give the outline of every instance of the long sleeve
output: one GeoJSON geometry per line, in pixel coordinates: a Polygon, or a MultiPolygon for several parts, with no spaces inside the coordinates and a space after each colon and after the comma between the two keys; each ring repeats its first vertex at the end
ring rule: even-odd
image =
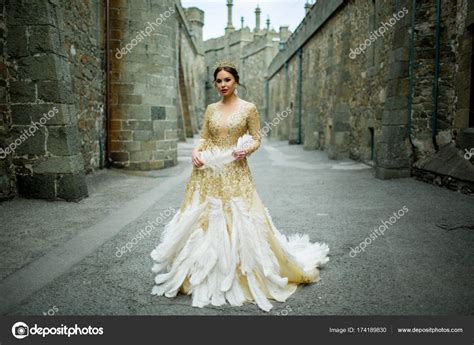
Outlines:
{"type": "Polygon", "coordinates": [[[203,126],[201,132],[199,141],[197,147],[198,150],[201,151],[203,147],[205,142],[210,138],[209,125],[209,118],[211,110],[209,105],[208,105],[205,112],[203,122],[203,126]]]}
{"type": "Polygon", "coordinates": [[[244,151],[249,155],[251,154],[259,148],[261,143],[260,122],[259,113],[255,105],[252,105],[247,121],[247,125],[249,134],[251,135],[254,140],[253,144],[249,145],[244,151]]]}

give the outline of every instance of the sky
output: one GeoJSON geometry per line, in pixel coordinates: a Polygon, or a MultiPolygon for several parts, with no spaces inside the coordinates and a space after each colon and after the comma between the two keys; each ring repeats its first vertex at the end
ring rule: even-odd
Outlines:
{"type": "MultiPolygon", "coordinates": [[[[257,1],[249,0],[234,0],[232,9],[233,13],[232,24],[237,31],[241,26],[241,17],[244,16],[244,26],[248,26],[253,30],[255,27],[255,9],[258,3],[261,10],[260,21],[260,28],[265,28],[268,15],[271,21],[270,27],[275,29],[277,33],[280,26],[288,25],[291,32],[294,31],[304,17],[305,13],[304,4],[307,2],[314,4],[315,0],[261,0],[257,1]]],[[[227,21],[227,0],[181,0],[182,7],[197,7],[205,12],[204,17],[205,23],[203,29],[203,40],[223,36],[227,21]]]]}

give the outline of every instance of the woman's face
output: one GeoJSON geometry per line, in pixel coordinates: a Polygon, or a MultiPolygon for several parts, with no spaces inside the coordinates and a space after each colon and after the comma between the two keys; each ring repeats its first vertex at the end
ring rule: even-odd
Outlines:
{"type": "Polygon", "coordinates": [[[226,96],[232,95],[234,92],[237,85],[236,81],[233,75],[225,70],[221,70],[216,76],[216,86],[221,95],[226,96]]]}

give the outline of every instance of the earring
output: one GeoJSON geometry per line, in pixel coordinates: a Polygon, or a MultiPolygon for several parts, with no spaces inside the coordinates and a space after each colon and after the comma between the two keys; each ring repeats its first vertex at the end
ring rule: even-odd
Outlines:
{"type": "Polygon", "coordinates": [[[237,94],[238,96],[238,89],[236,88],[234,92],[236,96],[237,94]]]}

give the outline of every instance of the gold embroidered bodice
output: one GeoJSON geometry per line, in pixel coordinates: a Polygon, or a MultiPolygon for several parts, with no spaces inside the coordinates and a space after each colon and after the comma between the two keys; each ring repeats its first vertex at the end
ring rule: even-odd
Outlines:
{"type": "Polygon", "coordinates": [[[259,114],[255,105],[249,102],[241,101],[241,103],[235,111],[230,114],[226,114],[220,110],[219,105],[215,103],[209,105],[205,112],[200,142],[198,146],[200,150],[204,150],[213,146],[217,146],[222,148],[236,145],[238,138],[247,132],[252,136],[255,142],[245,150],[249,155],[259,148],[261,139],[260,134],[260,127],[259,114]]]}
{"type": "MultiPolygon", "coordinates": [[[[227,114],[221,111],[217,103],[210,104],[206,109],[199,143],[198,150],[206,150],[213,147],[228,148],[236,145],[239,137],[248,132],[254,139],[253,144],[246,147],[247,156],[256,151],[260,146],[261,140],[259,112],[254,104],[240,100],[242,102],[234,112],[227,114]]],[[[251,205],[253,192],[255,188],[246,158],[224,165],[224,171],[220,174],[215,173],[210,169],[200,170],[193,166],[193,170],[185,191],[185,196],[181,207],[182,211],[189,205],[195,192],[199,192],[201,202],[205,201],[206,195],[221,199],[225,208],[229,207],[228,201],[234,196],[241,196],[251,205]]]]}

